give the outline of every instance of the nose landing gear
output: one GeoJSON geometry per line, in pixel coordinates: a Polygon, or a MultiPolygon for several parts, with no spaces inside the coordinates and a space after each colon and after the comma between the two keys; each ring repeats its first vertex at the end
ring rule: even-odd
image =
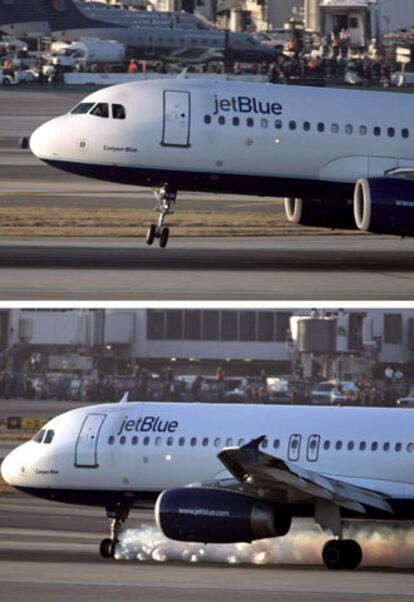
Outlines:
{"type": "Polygon", "coordinates": [[[101,541],[99,550],[102,557],[105,558],[114,558],[117,544],[119,541],[118,537],[122,527],[122,525],[128,517],[129,513],[129,508],[118,505],[116,507],[108,508],[106,510],[106,514],[110,521],[110,538],[106,538],[101,541]]]}
{"type": "Polygon", "coordinates": [[[169,236],[169,228],[164,225],[165,217],[174,213],[174,207],[176,200],[177,191],[167,184],[165,184],[159,188],[153,190],[157,203],[154,209],[155,211],[159,212],[158,224],[151,224],[147,231],[146,242],[148,245],[152,245],[155,238],[159,238],[159,246],[162,248],[166,248],[169,236]]]}

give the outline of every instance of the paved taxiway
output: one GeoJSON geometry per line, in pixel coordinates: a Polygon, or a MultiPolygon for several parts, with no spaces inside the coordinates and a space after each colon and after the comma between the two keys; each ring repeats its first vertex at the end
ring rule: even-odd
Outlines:
{"type": "MultiPolygon", "coordinates": [[[[157,300],[241,300],[412,300],[414,291],[414,240],[357,235],[351,237],[329,236],[244,238],[171,238],[167,249],[148,248],[142,238],[57,239],[21,238],[3,238],[0,242],[0,300],[157,300]]],[[[91,91],[82,89],[21,89],[0,90],[0,136],[4,148],[0,152],[0,206],[33,207],[153,207],[151,191],[96,182],[68,175],[44,166],[27,152],[11,148],[6,141],[13,137],[28,134],[38,125],[55,115],[62,114],[91,91]]],[[[194,208],[233,211],[261,211],[265,221],[266,211],[281,212],[281,202],[257,197],[246,199],[236,196],[179,194],[176,210],[194,208]]]]}
{"type": "MultiPolygon", "coordinates": [[[[61,598],[66,602],[95,599],[104,602],[116,599],[158,602],[162,600],[177,601],[237,600],[249,602],[253,600],[287,602],[369,602],[397,602],[413,599],[414,575],[409,570],[362,568],[352,574],[345,572],[330,572],[320,566],[290,565],[234,565],[169,561],[163,562],[128,560],[107,561],[100,558],[97,552],[98,543],[106,533],[107,525],[102,510],[54,504],[19,495],[1,495],[0,500],[0,602],[29,599],[33,602],[47,602],[61,598]]],[[[152,523],[152,512],[133,512],[128,522],[128,527],[145,528],[152,523]]]]}

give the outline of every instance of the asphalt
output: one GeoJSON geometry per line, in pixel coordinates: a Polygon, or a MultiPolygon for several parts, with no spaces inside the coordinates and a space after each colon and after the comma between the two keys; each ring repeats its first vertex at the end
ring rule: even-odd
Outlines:
{"type": "Polygon", "coordinates": [[[287,602],[370,602],[399,602],[413,599],[414,581],[412,557],[406,568],[389,568],[367,564],[351,574],[346,572],[330,572],[321,565],[309,539],[298,540],[296,533],[282,545],[283,553],[277,558],[278,540],[260,544],[255,555],[249,556],[250,544],[232,547],[233,552],[222,555],[218,546],[194,546],[186,550],[160,536],[154,525],[151,511],[133,512],[127,522],[116,560],[103,560],[98,553],[99,542],[108,532],[103,510],[51,503],[20,495],[0,495],[0,602],[30,600],[34,602],[99,600],[103,602],[119,599],[126,601],[206,601],[215,600],[249,602],[253,600],[287,602]],[[276,560],[265,555],[270,545],[275,552],[276,560]]]}

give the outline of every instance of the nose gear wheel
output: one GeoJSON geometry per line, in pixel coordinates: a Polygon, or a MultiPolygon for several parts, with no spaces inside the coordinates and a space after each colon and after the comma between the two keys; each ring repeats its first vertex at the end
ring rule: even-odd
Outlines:
{"type": "Polygon", "coordinates": [[[156,211],[160,214],[157,224],[151,224],[147,231],[146,242],[148,245],[152,245],[156,237],[159,240],[159,246],[162,248],[166,248],[169,236],[169,228],[164,225],[164,221],[167,215],[173,214],[177,194],[176,190],[167,184],[164,185],[154,190],[154,193],[157,203],[153,210],[156,211]]]}

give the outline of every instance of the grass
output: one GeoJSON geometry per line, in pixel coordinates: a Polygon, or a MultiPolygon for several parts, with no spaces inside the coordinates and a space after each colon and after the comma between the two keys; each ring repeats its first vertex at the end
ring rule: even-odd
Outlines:
{"type": "MultiPolygon", "coordinates": [[[[144,209],[106,208],[98,209],[27,207],[0,207],[0,236],[37,236],[116,237],[129,237],[144,236],[150,222],[156,221],[156,214],[152,211],[144,209]]],[[[270,212],[265,216],[262,212],[188,211],[182,210],[168,220],[168,224],[174,227],[174,236],[251,236],[328,235],[333,232],[329,229],[301,227],[287,223],[284,214],[270,212]]],[[[335,233],[346,234],[356,232],[339,230],[335,233]]]]}

